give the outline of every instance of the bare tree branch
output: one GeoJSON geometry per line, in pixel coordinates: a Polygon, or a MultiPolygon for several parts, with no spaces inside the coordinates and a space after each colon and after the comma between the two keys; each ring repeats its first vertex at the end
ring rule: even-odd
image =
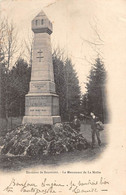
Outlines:
{"type": "Polygon", "coordinates": [[[104,44],[99,42],[99,43],[97,42],[93,42],[85,39],[81,37],[82,40],[90,44],[97,46],[104,45],[104,44]]]}
{"type": "Polygon", "coordinates": [[[90,26],[97,36],[97,37],[101,42],[105,42],[101,39],[101,37],[98,31],[97,25],[96,22],[94,27],[89,21],[90,26]]]}
{"type": "Polygon", "coordinates": [[[26,58],[30,66],[32,66],[32,62],[33,50],[33,34],[29,36],[27,40],[28,41],[24,40],[24,42],[26,50],[24,53],[24,55],[26,58]]]}
{"type": "Polygon", "coordinates": [[[87,43],[96,54],[97,56],[103,59],[103,55],[102,48],[104,46],[104,42],[103,39],[102,39],[98,29],[98,22],[97,18],[94,17],[95,23],[95,25],[92,25],[89,21],[90,26],[94,33],[95,38],[93,39],[95,40],[89,40],[85,39],[82,37],[80,37],[82,41],[82,45],[85,43],[83,42],[87,43]]]}
{"type": "Polygon", "coordinates": [[[14,56],[14,54],[16,54],[18,50],[17,45],[17,35],[16,30],[14,26],[13,22],[9,22],[9,20],[7,18],[2,21],[1,20],[0,27],[0,33],[1,31],[0,35],[1,49],[3,53],[4,57],[4,61],[8,69],[9,67],[10,69],[12,59],[14,56]]]}

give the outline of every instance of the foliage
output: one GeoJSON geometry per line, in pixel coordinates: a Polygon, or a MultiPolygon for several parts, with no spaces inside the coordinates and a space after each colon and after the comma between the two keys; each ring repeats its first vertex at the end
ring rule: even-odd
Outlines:
{"type": "Polygon", "coordinates": [[[11,82],[12,92],[11,96],[13,97],[13,102],[14,102],[12,107],[13,111],[13,115],[16,114],[16,116],[20,116],[24,115],[25,105],[25,96],[28,92],[29,88],[30,77],[31,73],[31,67],[29,67],[27,63],[22,59],[20,59],[16,62],[16,66],[14,66],[10,72],[11,82]],[[13,90],[15,90],[15,94],[14,95],[13,90]]]}
{"type": "Polygon", "coordinates": [[[65,72],[66,88],[66,104],[67,116],[69,119],[70,120],[72,119],[74,115],[79,115],[80,107],[80,91],[79,82],[76,71],[75,71],[72,63],[70,59],[67,58],[65,62],[65,72]]]}
{"type": "Polygon", "coordinates": [[[77,74],[74,69],[73,65],[70,59],[63,60],[60,55],[53,55],[54,76],[55,80],[56,88],[56,92],[59,96],[59,100],[60,110],[61,117],[63,121],[68,121],[72,120],[74,115],[78,115],[79,114],[80,100],[80,90],[79,83],[78,79],[77,74]]]}
{"type": "Polygon", "coordinates": [[[5,115],[6,119],[7,122],[8,120],[9,113],[9,109],[10,89],[10,77],[9,75],[10,71],[10,67],[11,67],[14,56],[17,51],[17,45],[16,34],[17,36],[13,23],[8,21],[8,19],[3,19],[5,20],[1,20],[0,25],[0,62],[0,79],[1,87],[0,85],[1,91],[0,102],[1,102],[5,104],[0,107],[2,107],[0,111],[1,113],[0,115],[5,115]],[[4,114],[3,112],[4,110],[4,114]]]}
{"type": "MultiPolygon", "coordinates": [[[[24,115],[25,101],[25,96],[28,91],[30,79],[30,74],[31,70],[27,63],[22,59],[19,59],[16,63],[16,65],[7,73],[3,72],[2,84],[3,88],[3,95],[5,95],[5,93],[8,97],[7,101],[8,109],[8,115],[11,116],[19,116],[24,115]],[[7,88],[7,92],[6,90],[7,88]]],[[[5,108],[6,104],[5,103],[3,99],[3,104],[5,108]]],[[[5,114],[4,112],[3,114],[5,114]]]]}
{"type": "Polygon", "coordinates": [[[66,114],[66,100],[65,102],[66,96],[66,86],[65,79],[64,64],[62,60],[58,57],[55,55],[53,55],[53,59],[54,75],[54,79],[56,86],[56,92],[59,96],[59,106],[61,118],[64,119],[64,118],[66,114]]]}
{"type": "Polygon", "coordinates": [[[92,67],[90,71],[90,73],[88,77],[88,81],[86,84],[87,91],[86,94],[84,94],[82,101],[82,106],[84,110],[83,112],[84,114],[84,112],[89,114],[90,112],[94,112],[104,123],[107,119],[107,115],[106,98],[106,87],[105,89],[106,83],[106,73],[103,62],[102,62],[100,58],[98,57],[95,62],[95,63],[92,67]]]}

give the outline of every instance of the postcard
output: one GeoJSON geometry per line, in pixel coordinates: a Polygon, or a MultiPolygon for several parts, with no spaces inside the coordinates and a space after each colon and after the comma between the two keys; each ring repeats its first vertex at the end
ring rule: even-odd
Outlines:
{"type": "Polygon", "coordinates": [[[0,5],[0,116],[0,195],[40,195],[44,194],[69,195],[83,194],[110,195],[126,195],[126,138],[125,123],[126,93],[125,93],[126,81],[126,2],[122,0],[48,0],[1,0],[0,5]]]}

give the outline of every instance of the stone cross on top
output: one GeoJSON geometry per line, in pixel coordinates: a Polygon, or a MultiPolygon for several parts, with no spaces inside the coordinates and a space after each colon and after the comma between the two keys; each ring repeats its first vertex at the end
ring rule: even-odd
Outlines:
{"type": "Polygon", "coordinates": [[[41,61],[41,59],[44,58],[41,54],[43,53],[40,49],[37,53],[40,55],[37,57],[39,60],[40,63],[41,61]]]}

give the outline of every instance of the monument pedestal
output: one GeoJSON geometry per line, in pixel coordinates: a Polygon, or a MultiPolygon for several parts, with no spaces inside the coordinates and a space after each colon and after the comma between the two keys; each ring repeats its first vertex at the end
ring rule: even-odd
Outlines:
{"type": "Polygon", "coordinates": [[[61,122],[61,119],[59,115],[59,100],[58,95],[49,93],[30,93],[25,96],[25,115],[23,119],[23,124],[26,123],[35,123],[49,124],[53,124],[61,122]]]}

